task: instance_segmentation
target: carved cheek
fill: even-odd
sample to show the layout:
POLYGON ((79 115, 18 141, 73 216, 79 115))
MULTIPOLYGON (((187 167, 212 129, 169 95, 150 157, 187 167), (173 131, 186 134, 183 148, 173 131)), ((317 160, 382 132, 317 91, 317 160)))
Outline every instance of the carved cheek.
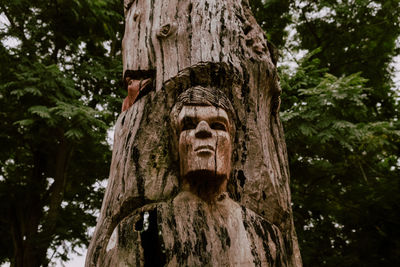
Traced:
POLYGON ((190 131, 185 131, 180 134, 179 145, 179 154, 180 164, 181 174, 183 174, 184 175, 187 171, 193 160, 196 160, 192 157, 194 156, 193 151, 193 147, 194 135, 189 132, 190 131))
POLYGON ((185 131, 180 134, 179 145, 179 154, 183 156, 187 156, 188 152, 189 154, 191 149, 192 149, 194 140, 194 135, 189 132, 191 131, 185 131))
POLYGON ((217 143, 219 152, 225 155, 228 155, 231 150, 231 142, 230 137, 228 133, 224 132, 225 133, 218 134, 217 139, 217 143))
POLYGON ((224 132, 225 133, 218 134, 217 145, 217 169, 219 173, 229 173, 230 169, 230 163, 232 150, 230 137, 228 133, 224 132))

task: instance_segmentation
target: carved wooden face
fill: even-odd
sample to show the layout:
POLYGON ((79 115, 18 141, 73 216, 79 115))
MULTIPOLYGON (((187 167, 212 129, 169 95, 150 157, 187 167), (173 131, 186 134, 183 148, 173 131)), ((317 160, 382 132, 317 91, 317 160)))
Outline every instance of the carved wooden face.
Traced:
POLYGON ((179 152, 181 176, 184 177, 191 172, 204 171, 213 172, 215 175, 228 177, 231 166, 231 154, 232 150, 231 145, 229 118, 225 110, 212 106, 184 106, 179 114, 178 121, 180 131, 179 142, 179 152))

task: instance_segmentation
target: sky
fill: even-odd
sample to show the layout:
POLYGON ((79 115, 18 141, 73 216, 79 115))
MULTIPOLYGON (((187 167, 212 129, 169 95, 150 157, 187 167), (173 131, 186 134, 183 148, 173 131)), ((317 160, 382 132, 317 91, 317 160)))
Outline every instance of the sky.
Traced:
POLYGON ((80 250, 80 251, 82 255, 71 255, 72 260, 68 262, 65 263, 59 262, 56 263, 55 267, 80 267, 84 266, 85 262, 86 252, 88 250, 84 249, 80 250))
MULTIPOLYGON (((84 266, 85 260, 85 255, 81 256, 79 256, 75 258, 70 262, 69 262, 65 265, 63 266, 68 267, 75 267, 84 266)), ((61 266, 63 265, 58 265, 61 266)))

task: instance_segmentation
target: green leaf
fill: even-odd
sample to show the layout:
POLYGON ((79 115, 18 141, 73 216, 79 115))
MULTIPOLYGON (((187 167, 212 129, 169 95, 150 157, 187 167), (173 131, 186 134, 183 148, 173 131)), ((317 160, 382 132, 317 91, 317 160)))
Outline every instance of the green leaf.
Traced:
POLYGON ((65 136, 69 139, 76 140, 74 141, 79 140, 84 136, 83 132, 77 129, 72 129, 68 130, 65 134, 65 136))
POLYGON ((20 120, 15 122, 14 125, 26 126, 30 126, 31 125, 35 122, 34 121, 33 119, 27 119, 23 120, 20 120))
POLYGON ((51 116, 48 108, 47 107, 38 105, 39 106, 34 106, 28 109, 28 111, 32 114, 38 115, 39 117, 47 119, 51 118, 51 116))

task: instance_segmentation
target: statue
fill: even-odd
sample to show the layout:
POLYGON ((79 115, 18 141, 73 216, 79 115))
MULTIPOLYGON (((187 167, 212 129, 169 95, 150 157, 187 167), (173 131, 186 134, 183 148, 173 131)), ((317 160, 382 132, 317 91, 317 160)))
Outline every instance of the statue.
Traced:
POLYGON ((175 232, 174 236, 162 235, 162 244, 164 256, 163 265, 168 266, 276 266, 289 266, 285 258, 286 254, 281 233, 278 228, 253 212, 232 200, 227 192, 227 183, 230 176, 231 168, 232 143, 235 138, 235 113, 231 103, 224 93, 217 88, 196 86, 187 90, 180 95, 171 113, 171 122, 179 152, 180 173, 182 181, 181 192, 170 202, 158 206, 158 216, 172 222, 159 224, 159 230, 164 233, 175 232), (184 228, 184 232, 175 230, 176 224, 184 228), (191 239, 189 233, 198 236, 200 240, 191 239), (210 231, 204 232, 199 226, 207 227, 210 231))
POLYGON ((182 189, 186 191, 190 191, 196 194, 204 200, 213 202, 220 193, 225 192, 231 169, 231 159, 232 145, 234 130, 234 124, 232 120, 234 113, 233 108, 228 98, 221 92, 217 89, 205 88, 199 86, 189 89, 180 95, 171 113, 171 121, 174 132, 178 141, 177 150, 179 151, 180 173, 182 181, 182 189))
POLYGON ((181 190, 172 200, 148 206, 141 214, 134 213, 124 218, 114 231, 113 235, 107 245, 107 250, 99 262, 104 266, 177 266, 289 266, 285 257, 287 253, 280 230, 275 226, 255 213, 232 200, 227 192, 227 184, 231 170, 232 141, 235 134, 234 110, 228 98, 218 88, 195 86, 184 91, 178 98, 170 114, 174 143, 173 149, 178 150, 181 185, 181 190))
POLYGON ((123 77, 133 80, 128 90, 128 99, 116 123, 110 174, 98 222, 87 254, 86 267, 103 266, 233 266, 237 265, 264 266, 302 266, 293 220, 290 195, 288 162, 282 125, 279 118, 280 89, 274 50, 254 18, 247 0, 124 0, 126 26, 123 41, 123 77), (152 80, 141 85, 137 81, 152 80), (207 99, 205 104, 199 99, 207 99))

